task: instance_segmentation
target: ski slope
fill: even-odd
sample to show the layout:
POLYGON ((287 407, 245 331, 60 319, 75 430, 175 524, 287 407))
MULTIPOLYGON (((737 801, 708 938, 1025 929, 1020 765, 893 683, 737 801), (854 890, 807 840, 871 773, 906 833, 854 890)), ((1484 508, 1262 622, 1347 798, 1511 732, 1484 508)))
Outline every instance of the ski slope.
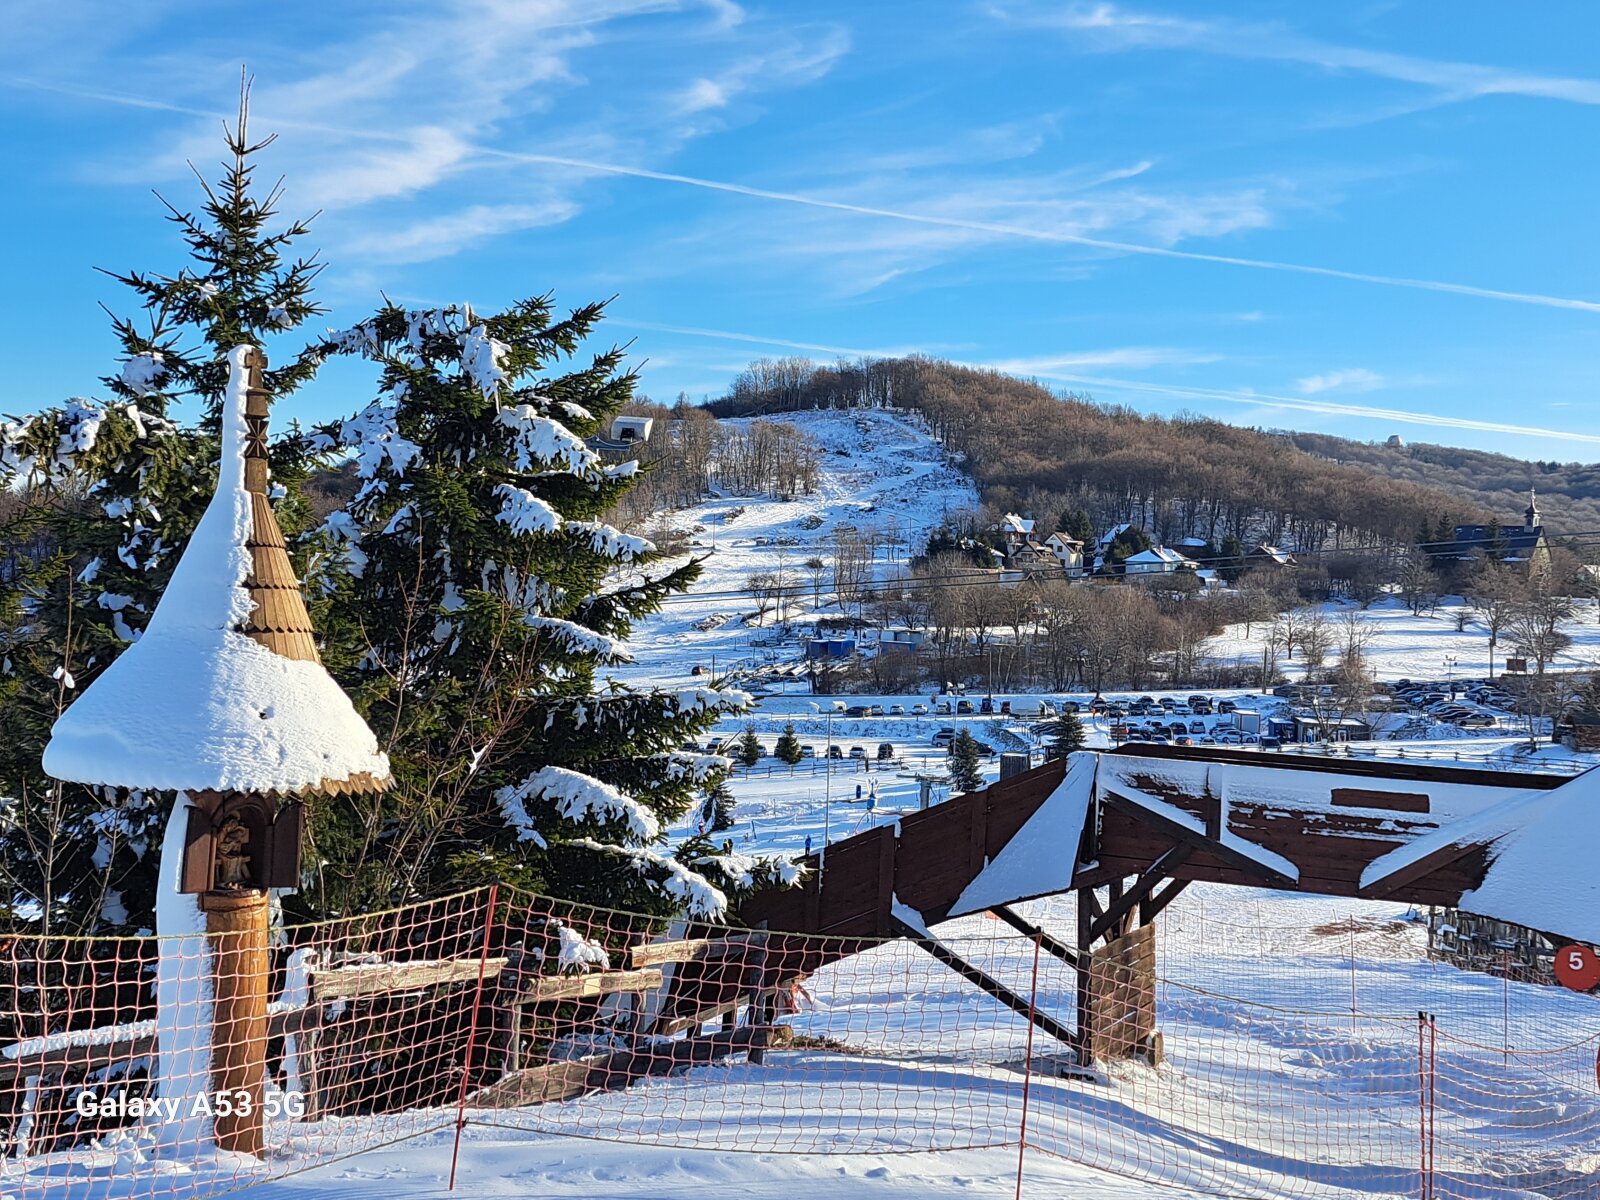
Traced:
MULTIPOLYGON (((641 621, 627 645, 635 663, 612 671, 619 680, 676 686, 687 682, 695 665, 721 674, 739 664, 774 660, 778 652, 770 643, 772 614, 762 626, 745 626, 740 618, 755 615, 756 604, 745 591, 745 581, 756 572, 780 574, 810 597, 812 577, 802 564, 813 555, 831 564, 832 536, 843 527, 866 533, 876 531, 885 541, 876 564, 877 575, 906 568, 906 558, 920 551, 930 533, 955 512, 978 506, 972 481, 954 465, 913 414, 863 409, 814 411, 782 415, 820 445, 823 453, 816 492, 787 501, 762 497, 720 496, 673 515, 673 525, 692 530, 692 555, 703 561, 702 576, 690 596, 670 599, 662 611, 641 621), (715 628, 695 628, 701 622, 719 622, 715 628), (793 544, 771 545, 778 538, 793 539, 793 544)), ((822 595, 826 597, 832 574, 824 574, 822 595)), ((792 641, 784 653, 791 658, 797 650, 792 641)))

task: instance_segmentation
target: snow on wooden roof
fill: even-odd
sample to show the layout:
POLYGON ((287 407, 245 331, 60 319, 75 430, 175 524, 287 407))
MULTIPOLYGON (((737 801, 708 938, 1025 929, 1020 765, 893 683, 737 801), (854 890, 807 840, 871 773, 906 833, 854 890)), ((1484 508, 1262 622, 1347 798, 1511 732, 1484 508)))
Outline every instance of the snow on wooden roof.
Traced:
POLYGON ((318 659, 310 621, 267 495, 266 425, 267 395, 258 385, 264 358, 251 346, 230 351, 218 488, 175 569, 147 628, 56 722, 42 762, 50 776, 80 783, 168 790, 294 793, 373 791, 388 785, 389 765, 373 734, 318 659))
POLYGON ((1373 861, 1363 874, 1362 884, 1381 891, 1385 883, 1463 856, 1480 847, 1488 847, 1489 861, 1478 886, 1461 894, 1461 909, 1565 937, 1600 943, 1600 876, 1595 869, 1595 845, 1600 832, 1600 770, 1591 770, 1552 790, 1510 793, 1493 806, 1462 817, 1373 861))

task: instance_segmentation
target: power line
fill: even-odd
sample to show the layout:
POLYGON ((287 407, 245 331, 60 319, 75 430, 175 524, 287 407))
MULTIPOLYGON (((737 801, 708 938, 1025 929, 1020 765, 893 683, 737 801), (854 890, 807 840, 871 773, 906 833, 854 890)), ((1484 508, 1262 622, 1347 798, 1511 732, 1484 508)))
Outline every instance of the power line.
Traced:
MULTIPOLYGON (((970 572, 955 578, 915 575, 893 579, 868 581, 850 589, 850 601, 968 586, 996 587, 998 573, 1008 571, 1024 575, 1015 582, 1063 579, 1068 582, 1118 582, 1142 579, 1161 580, 1178 572, 1139 572, 1134 574, 1065 576, 1054 573, 1060 568, 1006 568, 990 569, 974 566, 970 572)), ((1453 541, 1412 543, 1387 546, 1335 548, 1293 553, 1296 562, 1346 558, 1366 558, 1392 562, 1418 551, 1437 558, 1441 548, 1454 548, 1458 543, 1453 541)), ((698 603, 713 599, 750 600, 753 593, 746 589, 723 589, 679 593, 663 598, 662 605, 698 603)), ((1202 570, 1248 569, 1261 563, 1248 554, 1208 557, 1197 562, 1202 570)), ((1600 546, 1600 528, 1562 536, 1561 546, 1577 549, 1600 546)), ((790 601, 817 595, 817 589, 802 584, 784 585, 783 591, 790 601)), ((838 596, 838 587, 820 588, 821 593, 838 596)))

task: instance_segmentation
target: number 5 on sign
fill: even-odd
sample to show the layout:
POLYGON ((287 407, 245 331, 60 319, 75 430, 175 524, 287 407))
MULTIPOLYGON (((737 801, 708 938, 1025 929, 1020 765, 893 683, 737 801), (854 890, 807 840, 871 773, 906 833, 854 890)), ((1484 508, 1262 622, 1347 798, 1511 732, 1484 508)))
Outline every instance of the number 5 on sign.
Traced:
POLYGON ((1563 947, 1556 952, 1554 968, 1557 980, 1566 987, 1574 991, 1587 992, 1600 985, 1600 956, 1588 946, 1574 944, 1563 947))

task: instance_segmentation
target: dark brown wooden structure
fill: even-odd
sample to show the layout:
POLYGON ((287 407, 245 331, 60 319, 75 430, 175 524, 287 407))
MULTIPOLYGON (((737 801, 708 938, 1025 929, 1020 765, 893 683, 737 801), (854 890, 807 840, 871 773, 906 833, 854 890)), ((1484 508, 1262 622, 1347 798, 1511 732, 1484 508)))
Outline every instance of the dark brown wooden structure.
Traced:
POLYGON ((793 942, 794 963, 806 972, 869 944, 849 939, 926 938, 895 914, 895 903, 915 909, 929 925, 965 913, 961 897, 1021 834, 1047 804, 1081 805, 1081 826, 1056 849, 1056 866, 1015 877, 1013 894, 986 907, 1078 970, 1078 1018, 1073 1040, 1083 1062, 1110 1055, 1159 1053, 1152 1005, 1138 998, 1154 981, 1153 920, 1192 880, 1446 906, 1483 881, 1489 846, 1456 846, 1363 885, 1364 872, 1389 852, 1509 797, 1515 790, 1540 791, 1563 786, 1567 777, 1338 759, 1264 755, 1260 752, 1142 746, 1082 757, 1069 787, 1066 762, 1054 762, 935 807, 827 847, 807 862, 813 871, 799 890, 757 894, 740 909, 745 923, 775 931, 839 936, 839 943, 793 942), (1079 899, 1076 944, 1064 945, 1007 908, 1006 904, 1070 891, 1079 899))

